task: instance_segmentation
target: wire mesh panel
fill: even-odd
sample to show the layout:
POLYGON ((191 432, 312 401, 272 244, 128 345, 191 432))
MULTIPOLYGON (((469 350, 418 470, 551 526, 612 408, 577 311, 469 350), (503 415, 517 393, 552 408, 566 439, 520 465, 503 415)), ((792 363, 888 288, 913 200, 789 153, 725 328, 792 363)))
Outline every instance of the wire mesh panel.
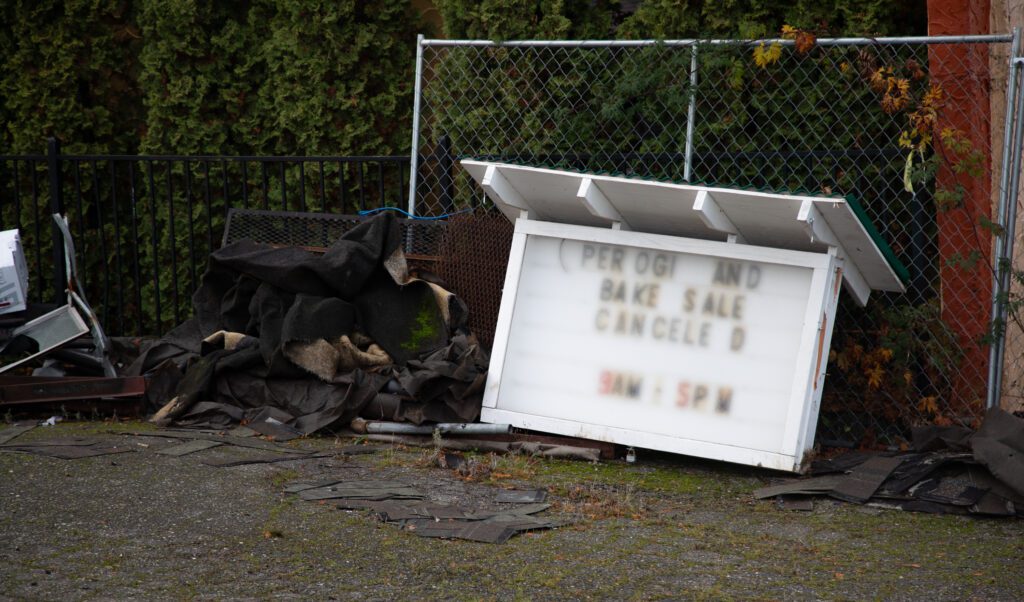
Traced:
POLYGON ((467 156, 553 167, 720 185, 855 196, 911 275, 905 295, 876 293, 865 309, 844 300, 836 320, 818 436, 826 442, 851 444, 900 441, 917 424, 975 424, 984 412, 988 378, 994 243, 1002 230, 996 222, 1002 170, 1009 36, 969 39, 772 41, 732 43, 507 43, 423 41, 415 202, 417 214, 435 215, 489 203, 455 159, 467 156))
MULTIPOLYGON (((222 244, 226 246, 246 239, 275 246, 289 246, 302 247, 315 252, 324 252, 345 234, 366 220, 366 216, 271 211, 231 208, 228 213, 222 244)), ((446 223, 442 221, 404 219, 400 217, 397 221, 401 237, 401 243, 410 269, 436 271, 439 253, 446 223)))
POLYGON ((501 215, 493 212, 479 212, 471 214, 462 214, 451 217, 447 222, 441 244, 437 272, 447 287, 454 291, 465 301, 469 310, 469 326, 481 344, 488 349, 492 347, 513 233, 513 225, 501 215))

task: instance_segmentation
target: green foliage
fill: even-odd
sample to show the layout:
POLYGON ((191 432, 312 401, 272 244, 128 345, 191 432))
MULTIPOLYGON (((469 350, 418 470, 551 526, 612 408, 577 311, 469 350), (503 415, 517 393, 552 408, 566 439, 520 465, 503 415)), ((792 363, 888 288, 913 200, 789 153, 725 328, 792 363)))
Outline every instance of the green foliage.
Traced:
MULTIPOLYGON (((14 0, 3 5, 0 47, 7 66, 0 76, 0 144, 6 152, 39 152, 46 136, 54 135, 66 142, 65 152, 281 153, 386 154, 407 149, 415 34, 425 26, 407 3, 399 0, 320 2, 291 1, 129 0, 106 4, 95 0, 40 1, 14 0)), ((685 37, 774 35, 783 23, 812 28, 825 24, 835 32, 878 35, 922 29, 919 22, 907 27, 909 15, 924 14, 916 5, 875 0, 728 0, 713 3, 694 0, 646 0, 633 15, 623 15, 614 0, 437 0, 448 37, 507 39, 685 37)), ((743 70, 733 65, 734 84, 743 70)), ((638 74, 650 81, 656 74, 638 74)))
MULTIPOLYGON (((65 152, 388 154, 407 150, 415 34, 425 27, 408 3, 400 0, 319 2, 300 1, 124 0, 108 4, 94 0, 40 1, 12 0, 1 7, 0 46, 7 67, 0 76, 0 144, 7 153, 40 152, 45 137, 52 134, 65 141, 65 152)), ((839 33, 871 34, 910 33, 922 29, 920 22, 908 28, 908 15, 924 14, 918 5, 871 0, 728 0, 713 3, 694 0, 647 0, 630 16, 613 0, 437 0, 448 37, 506 39, 686 37, 775 35, 782 23, 815 28, 824 25, 839 33)), ((607 88, 608 97, 660 78, 681 65, 663 64, 650 73, 628 72, 618 88, 607 88)), ((745 70, 736 63, 728 71, 736 88, 745 70)), ((613 106, 603 118, 617 114, 613 106)))
MULTIPOLYGON (((432 35, 406 0, 309 0, 123 0, 105 3, 94 0, 11 0, 0 5, 0 49, 7 67, 0 75, 0 148, 9 153, 41 152, 47 135, 64 140, 64 153, 287 154, 399 154, 409 150, 416 32, 432 35)), ((615 51, 520 58, 500 48, 487 50, 482 65, 456 52, 448 56, 445 99, 428 85, 425 103, 449 103, 426 128, 451 135, 453 148, 524 157, 554 156, 584 149, 607 160, 601 167, 680 178, 682 163, 665 159, 659 172, 622 153, 657 155, 685 144, 685 112, 691 97, 712 85, 726 93, 703 97, 697 139, 715 152, 742 153, 767 148, 791 149, 818 148, 829 130, 842 132, 828 146, 865 147, 880 137, 890 138, 900 128, 880 114, 860 123, 861 132, 835 122, 838 111, 822 113, 814 128, 780 119, 780 113, 813 115, 837 82, 860 75, 839 70, 838 60, 855 62, 856 57, 798 56, 789 51, 767 70, 755 67, 746 48, 702 48, 698 88, 689 85, 689 54, 655 46, 624 57, 615 51), (511 134, 499 145, 486 137, 493 130, 511 134), (818 62, 837 61, 824 81, 818 62), (582 142, 577 148, 566 148, 567 138, 582 142), (758 129, 764 121, 782 127, 758 129)), ((722 0, 647 0, 631 15, 615 0, 436 0, 448 37, 505 39, 662 38, 776 35, 783 23, 831 33, 876 35, 923 33, 921 2, 905 4, 871 0, 722 0)), ((223 225, 224 195, 215 194, 207 207, 202 187, 211 184, 199 166, 178 164, 168 173, 158 162, 150 191, 147 163, 136 164, 132 185, 123 170, 111 188, 108 164, 82 165, 80 183, 85 203, 72 218, 85 226, 80 245, 90 260, 81 267, 97 281, 108 278, 118 244, 127 249, 135 242, 125 224, 138 217, 141 277, 126 279, 126 300, 114 313, 130 311, 135 288, 140 286, 143 307, 165 299, 162 320, 168 325, 171 275, 185 284, 175 303, 187 311, 188 287, 223 225), (160 275, 159 291, 150 281, 153 272, 160 275)), ((768 180, 762 165, 742 160, 700 165, 699 175, 744 184, 843 190, 853 187, 852 175, 819 162, 810 172, 782 164, 768 180)), ((265 194, 259 173, 248 173, 252 205, 295 208, 296 170, 274 175, 265 194)), ((239 191, 242 176, 237 168, 225 173, 213 165, 213 185, 239 191)), ((876 99, 870 91, 842 97, 852 115, 861 115, 876 99)), ((857 171, 860 179, 889 177, 873 163, 857 171)), ((340 178, 339 167, 328 165, 305 177, 340 178)), ((46 202, 45 170, 38 169, 40 206, 46 202)), ((37 208, 24 204, 21 218, 29 224, 37 208)), ((31 179, 23 170, 19 183, 27 190, 31 179)), ((5 223, 12 223, 9 204, 3 208, 5 223)), ((121 257, 123 274, 134 258, 121 257)), ((326 205, 326 199, 310 199, 312 207, 326 205)), ((72 186, 72 172, 65 172, 65 186, 72 186)), ((899 240, 900 225, 889 227, 899 240)))
POLYGON ((193 0, 142 0, 141 24, 151 43, 147 43, 140 58, 147 101, 147 134, 144 147, 150 151, 261 154, 393 154, 409 146, 407 123, 412 100, 414 43, 420 24, 405 2, 393 0, 371 4, 351 0, 340 2, 252 2, 246 10, 221 2, 200 3, 193 0))
POLYGON ((955 252, 946 259, 947 266, 952 267, 956 267, 966 271, 974 270, 977 266, 984 258, 983 254, 978 249, 973 249, 965 255, 959 252, 955 252))
POLYGON ((137 148, 138 126, 142 111, 134 57, 141 45, 140 34, 134 22, 134 14, 129 2, 101 2, 97 0, 17 0, 4 3, 0 11, 0 56, 4 57, 4 68, 0 73, 0 148, 7 153, 42 152, 47 136, 54 135, 67 141, 67 152, 132 152, 137 148))
POLYGON ((375 154, 397 154, 409 146, 408 119, 414 85, 415 34, 420 28, 405 2, 397 1, 371 3, 349 0, 345 2, 291 3, 264 2, 262 15, 257 11, 250 12, 250 27, 255 30, 262 23, 267 26, 258 51, 269 77, 263 80, 256 94, 256 103, 239 125, 252 131, 253 150, 260 153, 282 154, 297 148, 309 153, 357 154, 371 148, 375 154))
POLYGON ((872 414, 897 423, 914 424, 924 415, 938 422, 946 422, 955 417, 955 412, 945 405, 951 397, 946 375, 955 370, 963 355, 955 332, 941 319, 942 311, 937 298, 918 305, 906 304, 887 307, 874 303, 867 308, 877 329, 870 331, 854 328, 836 329, 833 336, 829 376, 832 384, 824 390, 822 408, 826 411, 839 411, 860 407, 872 414))
POLYGON ((232 135, 233 125, 240 115, 239 101, 251 84, 247 77, 260 77, 251 59, 236 65, 238 59, 251 53, 243 23, 238 22, 239 13, 233 3, 195 0, 140 0, 139 23, 145 42, 138 58, 141 66, 140 84, 145 94, 146 130, 140 149, 148 153, 236 153, 239 145, 232 135))
POLYGON ((608 0, 514 0, 436 0, 435 3, 443 17, 446 37, 458 39, 490 39, 498 41, 521 39, 578 39, 605 38, 612 23, 615 3, 608 0))
MULTIPOLYGON (((446 133, 458 151, 523 160, 679 179, 684 175, 681 161, 667 157, 651 159, 655 154, 680 151, 685 144, 687 104, 696 94, 700 113, 695 134, 696 148, 732 154, 827 148, 861 148, 887 145, 904 124, 875 108, 877 96, 859 81, 857 66, 872 57, 859 57, 855 48, 803 57, 789 52, 772 71, 756 68, 743 47, 701 46, 697 88, 689 83, 690 52, 654 47, 625 53, 606 49, 583 52, 556 50, 523 53, 497 48, 479 54, 448 52, 435 72, 443 73, 447 85, 425 89, 425 103, 438 117, 427 134, 427 146, 446 133), (573 157, 583 151, 588 155, 581 165, 573 157)), ((879 35, 923 31, 923 22, 907 23, 914 6, 872 0, 835 0, 827 2, 764 0, 728 0, 713 3, 696 0, 646 0, 629 16, 608 3, 439 0, 449 38, 688 38, 776 36, 785 22, 842 35, 879 35)), ((694 166, 699 178, 728 184, 810 189, 826 192, 852 190, 855 176, 861 183, 890 177, 889 162, 868 164, 857 170, 834 169, 819 160, 810 174, 801 159, 766 170, 759 162, 724 158, 694 166)))
POLYGON ((416 34, 425 27, 416 13, 402 0, 315 2, 300 1, 124 0, 112 3, 84 0, 30 2, 23 0, 5 3, 0 10, 0 48, 6 67, 0 75, 0 147, 7 153, 40 153, 50 134, 64 141, 66 153, 343 154, 393 154, 408 149, 416 34))
POLYGON ((622 14, 620 3, 604 0, 436 0, 445 23, 445 33, 450 38, 507 40, 512 39, 660 39, 730 37, 753 38, 776 36, 783 24, 814 30, 824 28, 837 33, 869 36, 920 34, 925 33, 925 3, 921 0, 899 3, 882 0, 762 0, 643 0, 632 15, 622 14))
POLYGON ((408 337, 399 346, 407 352, 416 352, 421 350, 432 342, 437 340, 439 333, 437 311, 437 305, 430 296, 422 296, 414 323, 410 328, 408 337))
POLYGON ((751 38, 776 37, 784 24, 811 30, 826 29, 838 34, 879 36, 899 34, 906 35, 912 31, 924 34, 924 2, 895 3, 881 0, 720 0, 715 2, 695 0, 644 0, 635 14, 626 19, 619 31, 619 36, 626 38, 751 38))
MULTIPOLYGON (((140 148, 148 153, 276 155, 320 155, 397 154, 408 149, 416 34, 422 26, 405 1, 389 0, 371 4, 354 0, 334 2, 269 2, 230 3, 195 0, 140 0, 139 22, 146 41, 139 58, 142 66, 140 81, 146 101, 146 133, 140 148)), ((195 233, 210 228, 216 240, 223 226, 224 198, 215 194, 210 207, 200 204, 197 192, 192 199, 183 198, 189 182, 206 182, 198 167, 177 165, 171 174, 156 173, 156 190, 164 190, 173 181, 174 203, 161 200, 146 209, 156 212, 157 255, 162 258, 178 257, 177 266, 164 264, 159 293, 161 299, 172 299, 172 272, 184 283, 194 282, 192 261, 199 261, 200 272, 208 249, 201 244, 194 259, 188 243, 195 233), (170 237, 171 208, 176 227, 170 237)), ((300 175, 292 168, 281 183, 279 173, 270 174, 275 181, 264 198, 258 172, 248 174, 253 204, 285 208, 285 195, 290 189, 293 209, 300 175)), ((240 188, 240 173, 215 174, 215 178, 227 177, 229 189, 240 188)), ((158 291, 148 283, 143 294, 151 307, 158 291)), ((338 178, 338 165, 324 168, 324 178, 338 178)), ((188 293, 180 293, 177 304, 188 311, 188 293)), ((156 261, 147 248, 143 260, 156 261)))

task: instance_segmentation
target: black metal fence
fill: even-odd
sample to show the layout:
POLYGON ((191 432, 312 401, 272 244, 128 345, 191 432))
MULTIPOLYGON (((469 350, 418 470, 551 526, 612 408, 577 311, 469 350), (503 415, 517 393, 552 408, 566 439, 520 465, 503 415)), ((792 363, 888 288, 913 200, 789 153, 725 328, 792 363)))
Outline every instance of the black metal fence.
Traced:
POLYGON ((408 188, 409 156, 275 156, 101 155, 63 155, 56 140, 51 140, 46 155, 0 155, 0 229, 19 228, 31 274, 29 295, 31 302, 63 301, 63 256, 54 236, 51 215, 58 212, 67 215, 76 244, 78 275, 105 328, 112 335, 159 335, 191 315, 191 299, 210 253, 219 246, 228 209, 239 208, 350 214, 382 207, 404 207, 408 188))

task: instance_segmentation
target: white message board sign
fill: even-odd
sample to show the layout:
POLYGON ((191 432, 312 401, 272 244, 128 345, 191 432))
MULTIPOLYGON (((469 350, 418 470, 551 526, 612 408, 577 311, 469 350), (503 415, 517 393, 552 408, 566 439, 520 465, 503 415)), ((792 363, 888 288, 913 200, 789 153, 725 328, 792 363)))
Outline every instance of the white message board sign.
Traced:
POLYGON ((507 422, 519 427, 786 470, 798 470, 804 452, 811 446, 832 322, 840 275, 835 255, 794 251, 518 219, 481 419, 488 422, 507 422))

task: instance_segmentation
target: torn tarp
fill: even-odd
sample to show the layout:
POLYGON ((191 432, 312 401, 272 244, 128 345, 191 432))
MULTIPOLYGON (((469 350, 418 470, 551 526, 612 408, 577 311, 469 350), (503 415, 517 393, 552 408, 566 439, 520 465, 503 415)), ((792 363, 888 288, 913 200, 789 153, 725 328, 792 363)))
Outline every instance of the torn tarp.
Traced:
POLYGON ((466 311, 463 302, 434 284, 408 277, 398 225, 390 213, 383 213, 353 228, 321 256, 298 248, 278 248, 243 240, 216 251, 193 299, 195 315, 142 354, 132 367, 131 373, 153 375, 150 391, 162 391, 163 398, 150 400, 160 409, 159 421, 218 428, 267 416, 266 407, 280 411, 273 419, 305 435, 336 422, 347 424, 365 408, 389 408, 392 418, 421 422, 425 420, 470 421, 477 419, 488 358, 465 331, 466 311))

